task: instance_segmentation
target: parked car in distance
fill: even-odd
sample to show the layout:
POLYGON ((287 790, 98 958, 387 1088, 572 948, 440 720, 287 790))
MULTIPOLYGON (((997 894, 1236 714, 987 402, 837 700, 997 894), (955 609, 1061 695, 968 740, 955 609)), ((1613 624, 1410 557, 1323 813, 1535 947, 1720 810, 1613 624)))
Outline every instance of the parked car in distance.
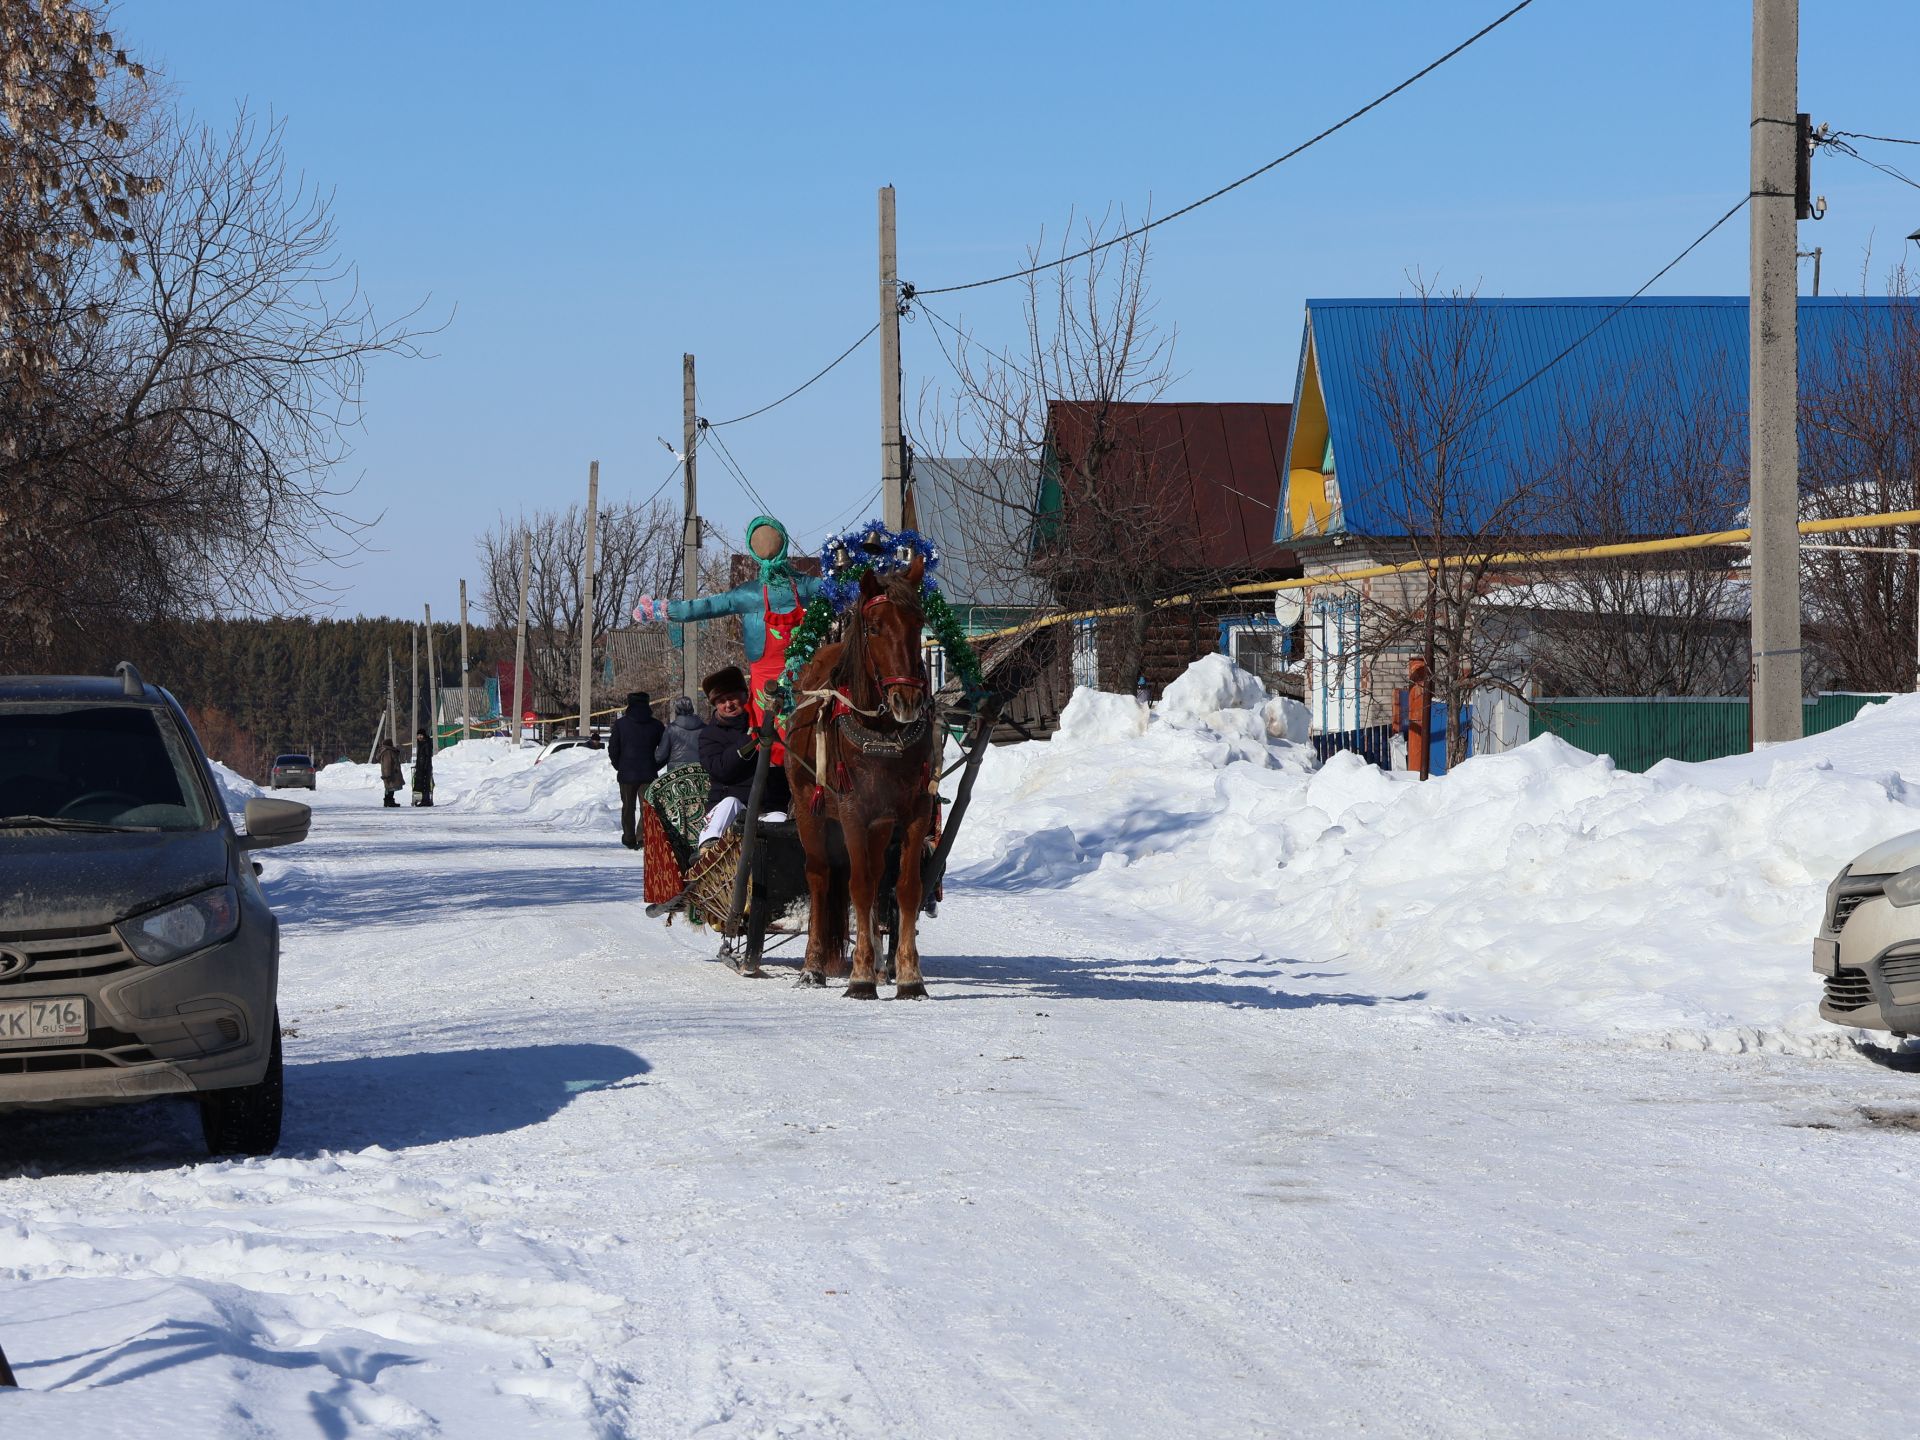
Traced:
POLYGON ((175 1095, 196 1100, 210 1153, 264 1155, 278 1145, 282 1109, 282 1055, 276 1003, 279 927, 261 891, 249 852, 304 840, 312 817, 308 806, 260 796, 245 803, 246 834, 235 833, 204 751, 176 700, 123 661, 114 677, 0 677, 0 872, 9 882, 0 888, 0 1110, 28 1107, 73 1108, 175 1095))
POLYGON ((537 754, 534 761, 536 765, 550 756, 561 751, 582 748, 604 749, 604 740, 596 733, 589 738, 576 735, 568 736, 548 742, 537 754))
POLYGON ((1901 1036, 1920 1033, 1920 830, 1886 840, 1862 853, 1840 872, 1828 889, 1820 929, 1813 946, 1813 969, 1823 977, 1821 1017, 1838 1024, 1885 1031, 1901 1036))
POLYGON ((317 788, 315 767, 309 754, 290 753, 277 756, 271 768, 269 779, 270 788, 304 787, 311 790, 317 788))

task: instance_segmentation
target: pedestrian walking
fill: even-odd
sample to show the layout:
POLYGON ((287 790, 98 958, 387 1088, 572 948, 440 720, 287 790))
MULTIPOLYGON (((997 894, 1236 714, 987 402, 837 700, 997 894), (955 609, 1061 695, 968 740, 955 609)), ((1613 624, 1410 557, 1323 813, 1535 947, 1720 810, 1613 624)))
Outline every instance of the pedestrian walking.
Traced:
POLYGON ((665 738, 666 728, 652 713, 649 695, 636 691, 628 695, 626 708, 613 722, 607 748, 608 757, 617 775, 621 800, 622 845, 629 849, 640 849, 639 833, 636 827, 636 808, 641 792, 660 773, 656 753, 665 738))
POLYGON ((427 730, 423 728, 417 732, 415 743, 415 754, 412 781, 413 802, 415 806, 431 807, 433 803, 433 762, 434 744, 427 730))
POLYGON ((377 752, 384 795, 383 808, 398 808, 395 796, 404 783, 398 749, 391 738, 383 740, 377 752))
POLYGON ((699 739, 703 725, 692 697, 680 696, 675 698, 671 717, 655 756, 662 774, 679 767, 700 764, 699 739))

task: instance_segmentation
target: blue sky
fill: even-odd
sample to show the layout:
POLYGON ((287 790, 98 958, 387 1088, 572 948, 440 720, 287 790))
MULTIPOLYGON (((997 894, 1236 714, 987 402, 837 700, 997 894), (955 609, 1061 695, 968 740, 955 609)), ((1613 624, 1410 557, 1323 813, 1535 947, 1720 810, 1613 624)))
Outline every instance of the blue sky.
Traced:
MULTIPOLYGON (((343 248, 381 309, 453 313, 429 360, 375 364, 350 469, 359 513, 383 515, 368 553, 340 575, 341 613, 416 614, 424 601, 451 611, 459 577, 477 577, 473 540, 502 513, 583 500, 588 459, 601 460, 603 498, 645 500, 673 465, 655 437, 679 441, 682 351, 697 354, 703 412, 716 419, 760 406, 817 370, 876 318, 875 189, 897 186, 902 278, 927 288, 1002 272, 1078 211, 1172 209, 1257 166, 1416 70, 1504 9, 1504 0, 1253 4, 595 4, 536 6, 477 0, 121 0, 116 27, 204 119, 220 124, 241 101, 285 119, 291 161, 334 194, 343 248)), ((1289 400, 1306 297, 1403 294, 1409 270, 1505 295, 1628 293, 1746 191, 1750 6, 1743 0, 1541 0, 1419 85, 1298 160, 1156 233, 1151 279, 1161 321, 1178 328, 1176 399, 1289 400)), ((796 401, 725 434, 733 455, 798 535, 811 540, 878 485, 878 355, 873 343, 796 401)), ((1801 108, 1841 129, 1920 138, 1920 7, 1907 0, 1837 0, 1802 5, 1801 108)), ((1920 224, 1920 192, 1846 159, 1822 156, 1814 172, 1829 218, 1801 226, 1803 248, 1825 247, 1824 290, 1855 285, 1869 244, 1882 267, 1920 224)), ((1662 294, 1741 293, 1746 287, 1746 222, 1736 218, 1656 288, 1662 294)), ((939 302, 985 341, 1016 338, 1019 294, 1011 285, 939 302)), ((707 519, 735 535, 758 507, 711 456, 699 474, 707 519)), ((921 320, 903 332, 908 408, 946 369, 921 320)), ((1920 177, 1920 149, 1862 147, 1920 177)))

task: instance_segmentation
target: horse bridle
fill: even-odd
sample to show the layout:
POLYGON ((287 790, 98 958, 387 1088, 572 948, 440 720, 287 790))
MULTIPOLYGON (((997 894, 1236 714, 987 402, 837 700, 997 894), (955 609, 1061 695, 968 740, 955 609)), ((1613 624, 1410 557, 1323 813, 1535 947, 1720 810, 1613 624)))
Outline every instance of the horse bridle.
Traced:
MULTIPOLYGON (((927 689, 926 679, 919 677, 897 677, 877 676, 876 681, 883 695, 889 687, 917 689, 923 692, 927 689)), ((863 614, 881 604, 894 604, 892 597, 885 594, 880 594, 867 599, 861 607, 863 614)))

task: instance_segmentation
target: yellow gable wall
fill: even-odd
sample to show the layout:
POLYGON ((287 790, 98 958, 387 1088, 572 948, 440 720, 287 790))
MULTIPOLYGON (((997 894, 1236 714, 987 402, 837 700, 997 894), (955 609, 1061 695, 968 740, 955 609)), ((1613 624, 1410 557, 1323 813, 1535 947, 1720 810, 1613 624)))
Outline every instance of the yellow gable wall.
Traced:
POLYGON ((1327 452, 1329 428, 1312 336, 1309 328, 1305 368, 1294 417, 1294 438, 1290 459, 1285 507, 1291 536, 1326 533, 1331 514, 1326 475, 1320 470, 1327 452))

